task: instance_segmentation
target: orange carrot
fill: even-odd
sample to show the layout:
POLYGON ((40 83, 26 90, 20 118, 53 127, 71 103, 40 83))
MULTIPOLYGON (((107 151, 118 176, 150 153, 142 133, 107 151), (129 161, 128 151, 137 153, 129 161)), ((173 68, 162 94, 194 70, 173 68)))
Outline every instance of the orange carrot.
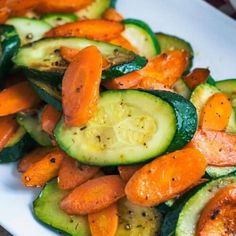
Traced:
POLYGON ((51 148, 47 147, 40 147, 35 149, 23 157, 18 164, 18 166, 17 168, 19 172, 24 172, 35 163, 39 161, 44 158, 47 154, 51 152, 51 148))
POLYGON ((41 187, 45 185, 48 181, 57 176, 60 165, 65 155, 60 149, 56 148, 54 148, 41 159, 38 161, 34 163, 24 172, 22 176, 22 180, 23 184, 27 187, 41 187))
POLYGON ((16 113, 24 110, 32 108, 39 104, 41 101, 37 94, 35 92, 31 87, 28 82, 22 82, 1 91, 0 94, 0 116, 5 116, 7 115, 16 113))
POLYGON ((111 40, 110 41, 111 44, 117 45, 127 49, 136 53, 138 53, 137 49, 125 38, 120 35, 119 37, 118 35, 118 37, 111 40))
POLYGON ((236 165, 236 137, 235 135, 231 135, 224 132, 204 130, 198 130, 195 134, 192 140, 188 145, 190 147, 194 147, 198 149, 205 157, 209 165, 224 166, 232 166, 236 165))
POLYGON ((120 175, 122 179, 126 182, 132 177, 134 173, 142 167, 142 165, 132 165, 128 166, 118 166, 118 170, 120 175))
POLYGON ((124 190, 125 185, 121 178, 117 175, 110 175, 106 176, 99 177, 95 179, 89 180, 85 183, 77 187, 62 200, 60 206, 66 213, 71 214, 75 214, 84 215, 96 212, 98 212, 103 209, 106 208, 114 203, 125 195, 124 190))
POLYGON ((120 34, 124 29, 124 27, 122 23, 103 20, 101 19, 97 19, 95 20, 82 20, 58 26, 52 29, 45 34, 46 37, 69 37, 67 36, 85 37, 91 39, 103 41, 108 41, 120 35, 120 34))
POLYGON ((5 7, 1 8, 0 9, 0 24, 4 24, 5 22, 8 18, 10 14, 10 12, 9 8, 5 7))
POLYGON ((221 93, 216 93, 208 99, 206 103, 201 112, 200 127, 203 129, 207 129, 217 131, 224 131, 226 128, 228 124, 230 116, 232 112, 232 107, 230 99, 225 94, 221 93))
POLYGON ((192 90, 197 86, 202 83, 206 82, 210 73, 209 69, 205 68, 196 68, 188 74, 184 79, 184 80, 188 87, 192 90))
POLYGON ((206 206, 203 210, 200 216, 197 226, 196 232, 195 236, 220 235, 225 236, 230 235, 234 235, 236 231, 236 185, 232 184, 225 187, 217 192, 215 196, 208 202, 206 206))
MULTIPOLYGON (((69 62, 71 62, 75 59, 78 54, 80 50, 73 48, 66 47, 62 46, 60 49, 60 53, 63 58, 64 59, 69 62)), ((105 57, 103 57, 102 67, 103 69, 104 70, 110 67, 110 65, 108 61, 107 61, 105 57)))
POLYGON ((108 8, 103 15, 103 19, 111 21, 116 21, 118 22, 123 20, 123 16, 113 8, 108 8))
POLYGON ((200 152, 195 149, 189 148, 185 149, 164 155, 147 164, 135 173, 128 182, 126 186, 125 191, 128 199, 135 204, 143 206, 152 206, 157 205, 168 200, 177 196, 186 189, 193 185, 196 182, 204 175, 206 166, 206 162, 204 156, 200 152))
POLYGON ((41 0, 39 5, 36 10, 37 11, 42 13, 61 12, 73 12, 77 10, 81 9, 85 7, 93 2, 93 0, 56 0, 58 1, 52 0, 41 0))
POLYGON ((0 117, 0 150, 4 148, 4 147, 8 142, 9 140, 17 130, 18 126, 18 125, 14 117, 12 116, 7 116, 3 117, 0 117))
POLYGON ((49 104, 47 104, 44 108, 41 117, 42 126, 42 130, 43 130, 50 135, 53 135, 53 130, 55 127, 61 115, 61 113, 54 108, 54 107, 49 104))
POLYGON ((95 46, 90 46, 81 50, 76 58, 68 67, 65 73, 62 83, 62 99, 63 109, 65 116, 65 121, 66 125, 71 126, 80 126, 86 123, 91 117, 96 108, 96 104, 99 97, 99 88, 101 79, 102 67, 102 55, 95 46))
POLYGON ((59 188, 64 190, 76 188, 75 187, 82 184, 88 180, 95 176, 99 169, 100 168, 81 164, 77 161, 69 157, 65 157, 63 160, 59 170, 58 178, 58 182, 59 188))
POLYGON ((117 204, 112 204, 112 205, 96 213, 89 214, 88 217, 89 224, 92 236, 114 236, 116 233, 118 225, 118 211, 117 204))

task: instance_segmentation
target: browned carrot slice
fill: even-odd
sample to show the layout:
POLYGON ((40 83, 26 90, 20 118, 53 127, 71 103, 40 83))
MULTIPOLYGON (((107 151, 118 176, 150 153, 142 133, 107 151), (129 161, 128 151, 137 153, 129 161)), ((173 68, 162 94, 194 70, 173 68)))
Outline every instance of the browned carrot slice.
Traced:
POLYGON ((31 87, 28 82, 22 82, 1 91, 0 94, 0 116, 5 116, 7 115, 16 113, 24 110, 32 108, 39 104, 41 101, 37 94, 35 92, 31 87))
POLYGON ((85 7, 93 2, 93 0, 56 0, 58 1, 52 0, 41 0, 39 5, 36 10, 43 13, 60 12, 73 12, 80 9, 85 7))
POLYGON ((99 169, 100 168, 81 164, 77 161, 69 157, 65 157, 63 160, 59 170, 58 179, 58 184, 60 188, 64 190, 71 189, 72 189, 81 184, 82 184, 88 180, 95 176, 99 169))
POLYGON ((10 14, 10 12, 9 8, 5 7, 1 7, 3 8, 0 8, 0 24, 4 24, 5 22, 8 18, 10 14))
POLYGON ((224 131, 226 128, 228 124, 230 116, 232 112, 232 107, 230 99, 225 94, 221 93, 216 93, 208 99, 207 103, 206 103, 201 112, 201 116, 200 125, 202 129, 206 129, 218 131, 224 131))
POLYGON ((234 235, 236 231, 236 185, 232 184, 222 189, 209 201, 207 205, 203 210, 200 216, 197 226, 196 232, 195 236, 219 235, 226 236, 230 235, 234 235))
POLYGON ((8 142, 10 138, 11 138, 18 128, 18 125, 14 117, 12 116, 8 116, 4 117, 0 117, 0 150, 4 148, 4 147, 8 142))
POLYGON ((126 182, 132 177, 134 173, 142 167, 142 165, 133 165, 129 166, 119 166, 118 169, 120 175, 122 179, 126 182))
POLYGON ((68 67, 65 73, 62 83, 62 99, 63 109, 65 116, 65 121, 66 125, 71 126, 80 126, 86 123, 91 117, 96 108, 97 101, 99 97, 99 88, 101 79, 102 67, 102 55, 95 46, 90 46, 81 50, 76 58, 68 67))
POLYGON ((128 182, 126 186, 125 191, 128 199, 135 204, 146 206, 152 206, 157 205, 168 200, 177 196, 186 189, 193 185, 196 182, 204 175, 206 166, 206 162, 204 156, 198 151, 195 149, 187 148, 182 150, 173 152, 158 158, 143 167, 134 174, 128 182))
POLYGON ((54 107, 49 104, 47 104, 44 108, 41 117, 42 126, 42 130, 43 130, 50 135, 53 135, 53 130, 55 127, 61 115, 61 113, 54 108, 54 107))
POLYGON ((118 37, 111 40, 110 39, 110 43, 112 43, 112 44, 120 46, 136 53, 138 52, 136 48, 125 38, 121 36, 118 36, 118 37))
POLYGON ((188 87, 192 90, 197 86, 202 83, 206 82, 210 73, 209 69, 205 68, 196 68, 188 74, 184 79, 184 80, 188 87))
POLYGON ((40 147, 38 148, 37 148, 28 154, 23 157, 20 161, 17 168, 19 172, 24 172, 35 163, 39 161, 44 158, 47 154, 51 152, 52 149, 48 147, 40 147))
POLYGON ((22 180, 23 184, 27 187, 41 187, 45 185, 48 181, 57 176, 60 165, 65 155, 59 148, 54 148, 48 153, 40 160, 34 163, 24 172, 22 176, 22 180))
POLYGON ((45 36, 48 37, 61 37, 59 36, 66 37, 72 36, 81 37, 85 37, 91 39, 99 40, 104 41, 108 41, 119 36, 120 34, 124 29, 124 27, 122 23, 98 19, 96 20, 82 20, 70 23, 65 24, 54 28, 47 32, 45 36))
POLYGON ((108 8, 103 15, 103 19, 111 21, 118 21, 118 22, 123 20, 123 16, 113 8, 108 8))
POLYGON ((124 190, 125 185, 121 178, 117 175, 110 175, 106 176, 102 176, 95 179, 89 180, 85 183, 77 187, 68 195, 63 199, 60 205, 63 210, 69 214, 75 214, 84 215, 92 213, 97 212, 111 205, 121 198, 125 195, 124 190))
POLYGON ((118 225, 118 210, 117 205, 116 203, 96 213, 89 214, 88 217, 89 224, 92 235, 93 236, 114 236, 116 233, 118 225))
POLYGON ((192 140, 188 146, 197 148, 205 157, 209 165, 224 166, 231 166, 236 165, 236 137, 235 135, 231 135, 224 132, 205 130, 198 130, 195 134, 192 140))

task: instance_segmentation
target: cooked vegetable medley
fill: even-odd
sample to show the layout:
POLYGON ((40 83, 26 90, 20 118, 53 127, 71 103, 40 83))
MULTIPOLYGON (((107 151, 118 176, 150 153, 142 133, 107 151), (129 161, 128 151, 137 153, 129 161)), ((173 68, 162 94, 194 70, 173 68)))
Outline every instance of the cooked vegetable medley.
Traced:
POLYGON ((193 68, 194 51, 189 42, 175 36, 159 32, 154 33, 146 23, 137 19, 125 19, 115 8, 115 0, 14 0, 2 2, 0 10, 0 156, 0 163, 19 161, 17 169, 22 175, 20 180, 25 187, 42 188, 41 193, 33 203, 33 211, 37 220, 61 232, 75 236, 211 236, 215 235, 227 236, 236 235, 236 79, 230 79, 215 81, 211 76, 209 68, 193 68))

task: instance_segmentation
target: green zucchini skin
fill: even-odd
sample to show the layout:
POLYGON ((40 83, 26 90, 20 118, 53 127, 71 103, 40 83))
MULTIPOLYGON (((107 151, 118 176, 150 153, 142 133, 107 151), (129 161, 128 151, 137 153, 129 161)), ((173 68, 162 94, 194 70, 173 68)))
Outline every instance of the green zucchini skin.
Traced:
POLYGON ((115 9, 116 8, 117 0, 110 0, 110 8, 114 8, 115 9))
POLYGON ((2 86, 6 76, 12 68, 13 64, 11 60, 14 55, 17 51, 20 46, 20 39, 14 27, 10 25, 0 25, 0 85, 2 86))
POLYGON ((170 145, 166 151, 167 152, 172 152, 176 150, 178 150, 184 147, 193 137, 196 131, 198 122, 197 114, 196 109, 190 101, 179 95, 168 91, 151 91, 153 90, 147 92, 159 97, 170 104, 174 109, 176 114, 177 125, 177 129, 174 137, 170 145))
POLYGON ((4 163, 15 162, 19 160, 21 158, 31 150, 37 146, 37 143, 33 140, 29 134, 25 133, 25 135, 16 143, 12 146, 7 147, 3 149, 0 153, 0 163, 4 163))
POLYGON ((96 45, 103 55, 112 65, 109 69, 103 71, 102 78, 103 80, 112 79, 130 72, 138 70, 144 67, 147 63, 147 59, 136 54, 128 50, 118 46, 107 43, 87 39, 83 38, 73 37, 64 38, 61 37, 57 38, 46 38, 21 47, 16 55, 13 60, 15 65, 23 69, 28 77, 32 77, 40 80, 44 80, 49 82, 52 84, 57 84, 61 83, 62 78, 66 68, 67 68, 68 64, 60 55, 59 50, 61 46, 65 46, 70 47, 81 49, 87 46, 92 45, 96 45), (41 53, 45 54, 42 58, 41 53))
POLYGON ((235 172, 236 172, 236 166, 225 167, 209 166, 206 169, 206 176, 214 179, 217 178, 224 176, 226 176, 235 172))

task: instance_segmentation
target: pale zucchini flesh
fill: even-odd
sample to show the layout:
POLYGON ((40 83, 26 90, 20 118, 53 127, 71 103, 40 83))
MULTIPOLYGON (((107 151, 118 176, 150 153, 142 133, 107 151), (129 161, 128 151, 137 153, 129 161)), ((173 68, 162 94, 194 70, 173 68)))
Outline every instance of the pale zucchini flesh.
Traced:
POLYGON ((164 153, 170 144, 176 132, 176 118, 174 109, 165 101, 157 97, 142 91, 128 90, 115 90, 102 93, 98 103, 96 112, 86 125, 79 127, 66 127, 63 119, 58 123, 54 132, 58 145, 70 156, 84 163, 105 166, 112 165, 137 163, 146 161, 164 153))
POLYGON ((212 178, 218 178, 224 176, 226 176, 234 172, 236 172, 236 166, 221 167, 215 166, 209 166, 206 169, 207 176, 208 175, 212 178))

